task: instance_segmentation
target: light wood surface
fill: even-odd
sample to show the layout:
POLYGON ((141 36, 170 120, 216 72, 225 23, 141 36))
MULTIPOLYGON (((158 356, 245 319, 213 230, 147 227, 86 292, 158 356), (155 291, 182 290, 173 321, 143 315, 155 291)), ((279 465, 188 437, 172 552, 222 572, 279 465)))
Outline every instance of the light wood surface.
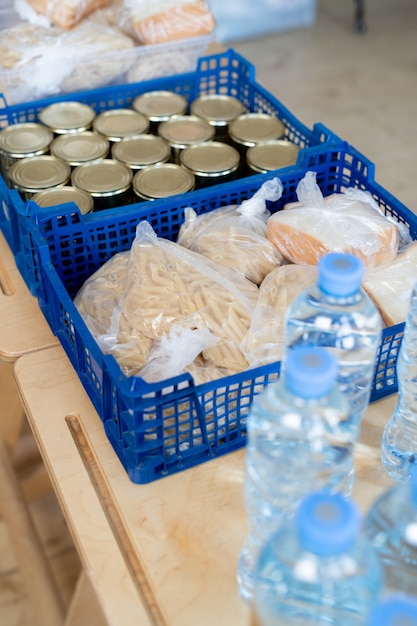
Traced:
MULTIPOLYGON (((153 624, 175 626, 250 625, 249 609, 239 597, 236 581, 236 562, 246 531, 246 517, 243 503, 244 449, 146 485, 136 485, 131 483, 107 440, 100 420, 62 348, 56 347, 22 356, 15 364, 15 377, 30 422, 85 568, 88 573, 108 624, 153 624), (119 528, 112 525, 102 506, 103 501, 82 458, 66 421, 68 414, 76 414, 94 455, 106 495, 106 506, 114 507, 118 517, 119 528), (126 535, 147 578, 147 585, 161 615, 160 624, 141 598, 115 535, 121 530, 126 535), (143 622, 137 619, 141 610, 143 622)), ((392 483, 380 465, 379 448, 382 429, 394 406, 396 397, 392 395, 371 405, 366 415, 356 456, 356 476, 353 494, 364 512, 376 496, 392 483)))
POLYGON ((32 296, 16 266, 15 260, 2 232, 0 234, 0 360, 14 362, 18 357, 29 352, 58 344, 58 340, 51 331, 38 305, 37 299, 32 296))

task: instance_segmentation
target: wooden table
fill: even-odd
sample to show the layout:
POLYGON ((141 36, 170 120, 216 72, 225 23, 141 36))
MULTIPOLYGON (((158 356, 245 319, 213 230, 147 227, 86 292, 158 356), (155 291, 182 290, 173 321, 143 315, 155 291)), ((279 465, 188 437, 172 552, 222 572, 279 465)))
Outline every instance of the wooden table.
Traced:
POLYGON ((58 340, 51 331, 38 305, 36 297, 32 296, 15 264, 14 257, 1 231, 0 232, 0 359, 7 362, 13 362, 21 355, 58 344, 58 340))
MULTIPOLYGON (((246 531, 246 517, 243 504, 244 449, 146 485, 136 485, 131 483, 106 437, 100 420, 61 346, 23 355, 15 364, 15 378, 32 428, 84 566, 94 587, 107 623, 111 626, 149 624, 176 626, 244 626, 250 623, 249 609, 239 597, 236 580, 237 559, 246 531), (77 413, 93 452, 102 486, 95 490, 88 466, 83 461, 65 417, 77 413), (146 589, 139 590, 128 562, 132 556, 137 560, 144 576, 146 589), (115 527, 107 513, 115 512, 120 526, 115 527), (127 537, 129 554, 120 539, 120 532, 127 537)), ((392 483, 380 465, 379 448, 383 427, 394 407, 396 396, 392 395, 371 405, 366 414, 356 455, 356 477, 353 495, 364 512, 375 497, 392 483)))

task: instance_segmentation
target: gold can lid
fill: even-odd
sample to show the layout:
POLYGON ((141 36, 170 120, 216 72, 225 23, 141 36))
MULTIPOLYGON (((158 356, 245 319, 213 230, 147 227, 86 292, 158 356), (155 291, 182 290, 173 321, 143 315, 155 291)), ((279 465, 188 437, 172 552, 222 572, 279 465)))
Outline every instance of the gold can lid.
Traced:
POLYGON ((256 172, 264 173, 296 164, 299 151, 299 147, 291 142, 284 140, 278 140, 260 143, 253 147, 249 148, 246 156, 248 165, 256 172))
POLYGON ((104 136, 110 141, 117 142, 123 138, 135 134, 140 134, 149 132, 149 121, 146 116, 132 109, 113 109, 100 113, 95 119, 93 125, 94 130, 104 136))
POLYGON ((229 95, 215 94, 208 94, 195 99, 191 104, 190 113, 208 121, 212 126, 226 126, 234 119, 246 112, 246 108, 241 101, 234 97, 229 95))
POLYGON ((262 113, 247 113, 241 115, 230 123, 229 128, 229 136, 237 143, 247 147, 251 147, 261 142, 282 139, 285 135, 285 124, 275 116, 262 113))
POLYGON ((82 215, 83 214, 89 214, 93 209, 94 201, 92 195, 85 191, 71 186, 65 186, 52 189, 49 189, 36 193, 32 198, 40 207, 45 208, 59 205, 70 202, 74 202, 78 207, 82 215))
POLYGON ((221 142, 213 141, 189 146, 181 152, 180 157, 181 164, 190 170, 195 175, 206 177, 215 177, 224 175, 234 172, 238 168, 240 160, 239 152, 233 147, 221 142))
POLYGON ((0 132, 0 153, 10 157, 19 158, 41 155, 47 152, 53 139, 53 132, 41 124, 29 123, 19 123, 8 126, 0 132))
POLYGON ((52 156, 44 156, 26 157, 21 159, 12 165, 8 173, 13 185, 18 189, 30 193, 34 193, 49 188, 65 185, 70 179, 71 168, 68 164, 52 156))
POLYGON ((158 132, 159 136, 169 143, 172 148, 183 149, 191 145, 212 140, 215 134, 215 128, 206 121, 196 116, 190 115, 183 115, 181 116, 176 116, 160 124, 158 128, 158 132))
POLYGON ((71 132, 81 132, 89 129, 96 115, 94 109, 88 105, 77 101, 59 101, 48 106, 41 110, 38 117, 40 122, 57 134, 63 134, 71 132))
POLYGON ((187 99, 175 92, 167 90, 154 90, 137 96, 133 101, 132 105, 134 109, 147 117, 152 122, 160 123, 167 120, 174 115, 182 115, 186 113, 188 105, 187 99))
POLYGON ((58 136, 53 141, 50 148, 51 154, 67 162, 72 166, 77 166, 89 161, 106 157, 109 151, 109 142, 106 138, 99 134, 91 131, 86 131, 78 133, 72 133, 58 136))
POLYGON ((179 165, 171 163, 164 163, 151 166, 136 173, 133 178, 133 188, 136 194, 143 199, 159 199, 179 194, 185 193, 193 189, 195 180, 193 174, 183 167, 179 165))
POLYGON ((84 190, 88 192, 94 197, 106 197, 116 195, 125 191, 129 188, 132 180, 132 171, 125 165, 109 159, 102 159, 83 164, 74 169, 71 176, 71 181, 73 186, 84 190))
POLYGON ((112 158, 127 165, 133 169, 141 169, 157 163, 165 162, 171 157, 171 152, 169 144, 163 139, 157 136, 149 134, 143 135, 134 135, 123 139, 119 142, 114 144, 111 151, 112 158))

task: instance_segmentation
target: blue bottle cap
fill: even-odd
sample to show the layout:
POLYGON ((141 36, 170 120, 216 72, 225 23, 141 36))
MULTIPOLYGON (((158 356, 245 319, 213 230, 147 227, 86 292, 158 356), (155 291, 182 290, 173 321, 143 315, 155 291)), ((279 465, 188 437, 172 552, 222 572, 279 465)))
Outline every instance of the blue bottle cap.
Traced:
POLYGON ((384 600, 380 600, 372 609, 365 626, 417 626, 417 603, 416 599, 405 595, 395 595, 384 600))
POLYGON ((338 369, 338 364, 337 360, 327 349, 316 346, 311 347, 297 346, 288 350, 284 366, 285 368, 285 383, 290 392, 307 399, 312 398, 318 398, 330 392, 336 380, 338 369))
POLYGON ((297 530, 300 543, 303 549, 319 556, 330 556, 339 554, 348 549, 360 530, 361 520, 359 510, 353 501, 345 498, 339 494, 331 494, 327 492, 318 492, 307 496, 301 503, 296 513, 297 530))
POLYGON ((329 253, 321 258, 318 263, 318 285, 321 290, 328 294, 338 297, 346 297, 352 295, 360 289, 361 283, 364 273, 364 264, 359 258, 347 253, 329 253))

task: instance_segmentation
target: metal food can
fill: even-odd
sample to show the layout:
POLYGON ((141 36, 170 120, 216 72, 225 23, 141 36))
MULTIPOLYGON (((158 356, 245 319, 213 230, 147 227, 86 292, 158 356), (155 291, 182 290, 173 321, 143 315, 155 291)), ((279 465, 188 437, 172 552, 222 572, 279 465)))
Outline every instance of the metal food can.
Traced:
POLYGON ((93 210, 94 202, 91 194, 81 189, 70 186, 64 186, 56 189, 50 189, 37 193, 32 197, 32 201, 36 202, 40 207, 45 208, 54 206, 58 206, 62 204, 72 202, 76 204, 79 209, 81 214, 88 214, 93 210))
POLYGON ((277 140, 260 143, 248 149, 246 156, 247 163, 252 173, 265 173, 294 165, 296 164, 300 148, 296 145, 286 140, 277 140))
POLYGON ((137 172, 133 178, 133 189, 138 198, 142 200, 155 200, 185 193, 193 189, 195 180, 193 174, 183 167, 177 164, 171 163, 165 163, 152 166, 137 172))
POLYGON ((8 176, 8 171, 12 165, 23 158, 43 155, 48 152, 52 141, 54 137, 53 133, 47 128, 40 124, 27 122, 9 125, 0 131, 0 170, 7 184, 9 183, 8 176))
POLYGON ((115 207, 131 203, 132 199, 131 188, 131 184, 133 175, 131 169, 125 165, 109 159, 102 159, 83 164, 75 168, 72 173, 71 178, 72 185, 77 188, 82 189, 90 193, 94 200, 94 210, 97 211, 115 207))
POLYGON ((247 113, 241 115, 229 124, 229 136, 238 147, 250 148, 262 142, 283 139, 285 135, 285 124, 274 115, 263 113, 247 113))
POLYGON ((90 129, 96 114, 93 108, 83 103, 76 101, 61 101, 49 105, 40 111, 38 117, 40 122, 57 135, 62 134, 78 132, 82 132, 90 129))
POLYGON ((158 135, 164 139, 170 146, 172 158, 175 162, 180 163, 180 152, 189 146, 213 140, 215 133, 215 128, 205 120, 193 115, 183 115, 181 116, 176 116, 160 124, 158 130, 158 135))
POLYGON ((70 181, 71 169, 67 163, 50 155, 40 155, 42 156, 28 157, 17 161, 9 170, 9 178, 13 187, 17 189, 21 194, 24 200, 30 199, 34 194, 47 189, 59 187, 66 185, 70 181))
POLYGON ((70 166, 75 167, 87 162, 106 157, 109 151, 109 141, 104 137, 97 133, 90 131, 56 136, 50 147, 50 151, 52 155, 68 163, 70 166))
POLYGON ((189 170, 194 175, 196 182, 196 186, 200 187, 225 182, 234 178, 238 170, 240 162, 240 156, 238 151, 233 147, 222 142, 212 141, 188 147, 181 152, 180 158, 181 164, 189 170))
POLYGON ((157 136, 149 134, 143 135, 136 135, 125 138, 112 146, 111 154, 113 159, 128 166, 133 170, 138 170, 159 163, 163 163, 169 160, 171 153, 169 144, 163 139, 157 136))
POLYGON ((123 109, 114 109, 102 112, 95 119, 93 123, 93 130, 105 137, 112 142, 118 142, 128 136, 148 133, 150 125, 147 117, 132 109, 121 108, 123 109))
POLYGON ((174 116, 183 115, 187 112, 188 106, 188 102, 185 97, 175 92, 167 90, 153 90, 139 95, 133 100, 132 107, 137 111, 147 117, 151 126, 151 132, 156 132, 160 123, 166 121, 174 116))
POLYGON ((246 112, 246 108, 242 102, 233 96, 218 94, 207 94, 195 99, 191 104, 190 109, 190 113, 205 120, 215 128, 216 136, 217 139, 228 140, 228 127, 230 123, 238 117, 246 112))

